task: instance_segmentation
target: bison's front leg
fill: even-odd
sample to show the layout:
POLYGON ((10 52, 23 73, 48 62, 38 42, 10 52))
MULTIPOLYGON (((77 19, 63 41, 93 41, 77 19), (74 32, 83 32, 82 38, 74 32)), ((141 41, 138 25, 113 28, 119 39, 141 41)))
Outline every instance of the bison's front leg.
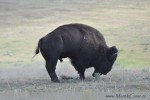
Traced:
POLYGON ((56 66, 58 60, 53 60, 55 59, 51 60, 47 60, 46 63, 46 67, 48 74, 49 72, 49 76, 50 76, 52 81, 55 82, 59 82, 59 80, 55 72, 56 66))
POLYGON ((78 69, 79 78, 82 80, 86 79, 85 78, 85 74, 84 76, 85 69, 80 69, 79 71, 78 69))
POLYGON ((82 80, 86 79, 85 78, 84 71, 85 73, 85 68, 84 68, 80 66, 74 66, 77 71, 79 75, 79 78, 82 80))
POLYGON ((79 78, 82 80, 86 79, 85 78, 84 71, 85 73, 85 67, 82 67, 86 64, 83 63, 83 59, 81 59, 81 56, 79 59, 73 60, 72 58, 71 62, 78 73, 79 74, 79 78))

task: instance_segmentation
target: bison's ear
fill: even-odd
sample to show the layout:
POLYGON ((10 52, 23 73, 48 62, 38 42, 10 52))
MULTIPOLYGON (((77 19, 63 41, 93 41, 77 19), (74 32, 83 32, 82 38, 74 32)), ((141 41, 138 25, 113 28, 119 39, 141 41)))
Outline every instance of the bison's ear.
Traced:
POLYGON ((116 60, 118 53, 118 48, 117 50, 116 46, 114 46, 110 47, 107 51, 107 56, 108 60, 114 62, 112 61, 116 60))

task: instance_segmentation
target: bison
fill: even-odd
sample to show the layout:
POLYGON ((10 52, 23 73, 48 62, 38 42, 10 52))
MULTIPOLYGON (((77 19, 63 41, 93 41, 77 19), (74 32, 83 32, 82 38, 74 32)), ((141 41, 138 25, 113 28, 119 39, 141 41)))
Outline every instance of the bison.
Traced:
POLYGON ((59 82, 59 80, 55 72, 56 66, 58 60, 63 61, 62 59, 68 57, 70 60, 72 64, 77 71, 81 80, 85 79, 85 77, 84 73, 87 68, 94 67, 95 70, 93 74, 92 74, 94 77, 95 73, 105 74, 103 75, 105 75, 112 69, 112 65, 113 65, 117 57, 118 50, 117 49, 115 46, 109 47, 107 46, 104 38, 102 34, 96 29, 90 26, 82 24, 74 23, 76 24, 69 24, 60 26, 39 40, 38 45, 35 51, 35 55, 39 53, 39 50, 46 62, 46 68, 48 73, 50 77, 53 82, 59 82))

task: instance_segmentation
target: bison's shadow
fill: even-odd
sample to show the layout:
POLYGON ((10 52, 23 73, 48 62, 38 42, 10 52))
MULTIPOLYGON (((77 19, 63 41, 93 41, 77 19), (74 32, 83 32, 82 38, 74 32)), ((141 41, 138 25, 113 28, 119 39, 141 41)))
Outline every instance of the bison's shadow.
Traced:
POLYGON ((60 81, 63 83, 70 83, 83 82, 84 81, 85 82, 89 82, 94 80, 94 78, 89 76, 90 77, 87 77, 83 80, 79 79, 79 77, 72 77, 64 75, 61 75, 60 77, 60 81))

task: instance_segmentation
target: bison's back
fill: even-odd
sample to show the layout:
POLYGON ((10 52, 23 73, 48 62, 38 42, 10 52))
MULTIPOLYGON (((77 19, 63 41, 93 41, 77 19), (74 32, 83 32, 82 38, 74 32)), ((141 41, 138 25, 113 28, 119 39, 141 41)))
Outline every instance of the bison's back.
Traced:
POLYGON ((94 28, 91 27, 87 25, 81 24, 67 24, 69 25, 64 25, 57 28, 53 31, 45 36, 44 39, 46 47, 47 45, 51 50, 49 51, 56 51, 60 53, 61 58, 70 57, 74 57, 78 55, 80 54, 78 53, 85 53, 86 56, 87 54, 91 56, 90 53, 92 52, 96 52, 99 46, 101 45, 106 46, 106 44, 104 38, 100 32, 94 28))
POLYGON ((87 42, 95 44, 106 45, 105 39, 104 38, 102 34, 96 29, 90 26, 84 24, 80 24, 76 23, 75 24, 71 24, 63 25, 57 28, 52 32, 54 36, 55 35, 58 36, 60 35, 65 38, 65 41, 66 39, 68 43, 70 40, 73 44, 73 41, 81 41, 83 38, 87 40, 87 42))

